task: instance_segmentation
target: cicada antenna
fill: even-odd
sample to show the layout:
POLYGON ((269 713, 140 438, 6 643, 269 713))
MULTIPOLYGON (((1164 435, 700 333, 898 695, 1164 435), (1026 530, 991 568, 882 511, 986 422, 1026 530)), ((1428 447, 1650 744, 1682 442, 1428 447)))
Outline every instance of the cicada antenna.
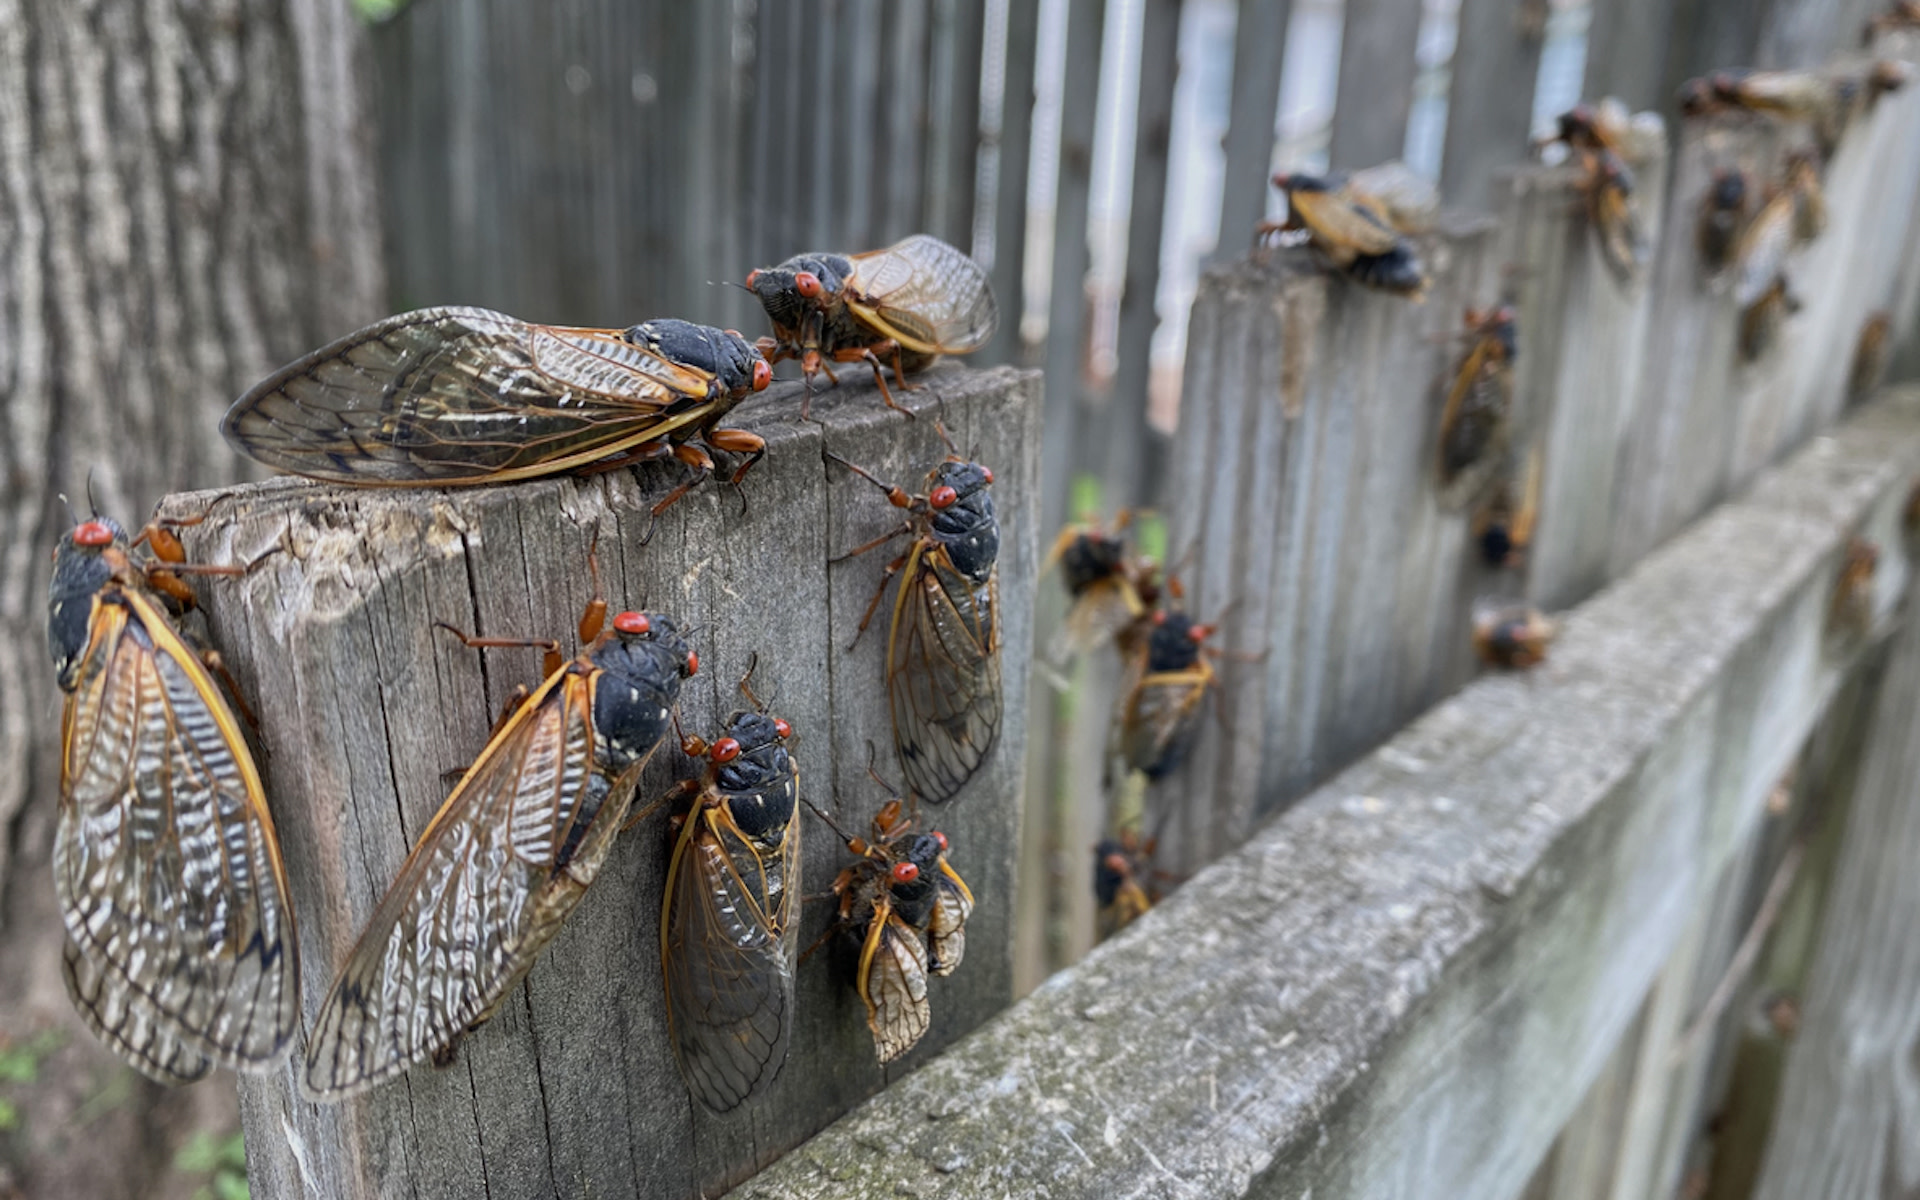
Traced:
POLYGON ((758 713, 765 714, 773 704, 774 696, 771 692, 766 701, 762 701, 750 687, 750 680, 757 666, 757 650, 750 654, 749 664, 737 686, 758 713))
POLYGON ((853 843, 860 840, 846 833, 831 816, 807 798, 802 799, 807 808, 813 812, 815 816, 830 827, 841 839, 851 847, 853 843))
POLYGON ((867 772, 872 779, 893 798, 897 799, 901 798, 901 792, 883 778, 877 771, 877 750, 874 742, 870 740, 866 743, 869 751, 869 759, 867 767, 867 772))
POLYGON ((95 468, 89 467, 86 480, 86 494, 91 516, 98 517, 100 513, 98 504, 94 494, 94 480, 95 468))

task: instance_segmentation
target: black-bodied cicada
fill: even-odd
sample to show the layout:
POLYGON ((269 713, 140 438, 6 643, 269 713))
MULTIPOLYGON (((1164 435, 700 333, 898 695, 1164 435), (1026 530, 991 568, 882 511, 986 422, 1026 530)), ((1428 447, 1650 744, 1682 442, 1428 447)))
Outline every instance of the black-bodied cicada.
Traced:
POLYGON ((178 541, 163 527, 151 526, 130 542, 119 524, 97 516, 65 534, 55 551, 49 610, 50 644, 65 702, 62 723, 61 790, 53 863, 56 892, 68 936, 63 963, 68 992, 84 1023, 125 1061, 156 1080, 177 1084, 201 1078, 216 1064, 253 1072, 268 1069, 283 1056, 299 1020, 297 940, 288 886, 258 769, 236 716, 207 668, 218 659, 190 645, 175 628, 167 610, 191 605, 192 592, 178 576, 187 573, 239 573, 246 568, 186 567, 178 541), (145 543, 152 559, 136 562, 133 551, 145 543))
POLYGON ((1150 779, 1160 779, 1179 766, 1199 729, 1203 702, 1215 683, 1215 672, 1203 653, 1205 640, 1215 632, 1215 626, 1196 623, 1184 611, 1160 609, 1154 612, 1122 645, 1128 660, 1117 720, 1116 739, 1118 756, 1128 769, 1141 771, 1150 779))
POLYGON ((359 330, 280 369, 245 393, 226 414, 221 430, 236 448, 271 467, 323 480, 361 486, 452 486, 497 483, 583 469, 597 470, 670 454, 699 473, 653 506, 656 515, 715 469, 707 447, 745 456, 729 478, 736 484, 765 451, 763 438, 718 424, 747 394, 766 388, 772 372, 757 348, 737 333, 665 318, 618 330, 537 325, 482 308, 442 307, 399 314, 359 330))
POLYGON ((787 721, 766 714, 757 710, 732 713, 722 736, 710 744, 694 736, 682 740, 682 752, 702 762, 701 773, 669 793, 669 801, 692 800, 691 808, 678 816, 662 905, 660 943, 672 1045, 689 1090, 712 1112, 725 1114, 766 1089, 776 1079, 786 1057, 793 1024, 796 939, 799 927, 801 875, 797 764, 786 747, 792 732, 787 721))
POLYGON ((947 976, 961 964, 965 949, 965 925, 975 904, 970 890, 945 857, 950 844, 940 832, 915 833, 897 798, 887 802, 873 819, 870 838, 842 837, 860 859, 840 872, 831 889, 839 899, 839 927, 857 940, 860 947, 855 984, 865 1006, 878 1060, 883 1065, 903 1056, 931 1027, 928 976, 947 976))
POLYGON ((1543 662, 1557 630, 1556 624, 1536 609, 1524 605, 1484 606, 1474 616, 1472 639, 1475 650, 1488 665, 1506 669, 1526 669, 1543 662))
POLYGON ((1094 522, 1077 522, 1062 529, 1047 557, 1047 566, 1056 565, 1073 604, 1058 634, 1052 655, 1057 662, 1090 651, 1108 642, 1144 615, 1157 592, 1156 569, 1150 561, 1129 556, 1124 535, 1133 514, 1122 510, 1109 530, 1094 522))
POLYGON ((803 402, 802 417, 807 415, 814 375, 823 372, 837 384, 830 363, 866 362, 887 406, 898 408, 881 371, 887 365, 905 389, 905 372, 922 369, 940 355, 964 355, 985 346, 997 325, 997 311, 987 273, 965 253, 936 237, 919 233, 881 250, 851 254, 812 252, 796 255, 777 265, 751 271, 745 284, 760 300, 775 330, 758 344, 770 362, 798 358, 808 385, 809 401, 803 402))
POLYGON ((1473 515, 1471 530, 1483 562, 1489 567, 1519 569, 1525 564, 1537 518, 1542 480, 1542 455, 1537 445, 1527 455, 1518 480, 1508 479, 1500 481, 1486 501, 1473 515))
POLYGON ((1370 287, 1408 296, 1416 301, 1423 299, 1429 281, 1412 243, 1392 221, 1383 203, 1374 197, 1324 178, 1295 172, 1273 175, 1272 184, 1286 193, 1289 214, 1282 222, 1263 221, 1256 229, 1256 242, 1276 233, 1306 231, 1313 245, 1332 266, 1370 287))
POLYGON ((928 473, 925 495, 913 495, 830 453, 830 457, 884 490, 893 506, 907 510, 910 519, 899 528, 840 557, 853 557, 905 533, 914 535, 910 548, 890 563, 859 625, 864 632, 884 594, 887 580, 901 574, 887 650, 886 679, 897 752, 910 792, 935 805, 952 799, 980 767, 996 740, 1002 711, 996 562, 1001 538, 990 492, 992 470, 954 455, 928 473))
POLYGON ((1099 939, 1104 941, 1145 913, 1159 898, 1153 883, 1152 858, 1156 845, 1152 839, 1143 841, 1136 830, 1126 829, 1115 837, 1103 838, 1094 849, 1093 886, 1097 903, 1096 928, 1099 939))
POLYGON ((1438 466, 1440 503, 1449 508, 1466 507, 1484 498, 1508 458, 1514 383, 1514 362, 1517 357, 1516 314, 1512 307, 1503 305, 1488 312, 1469 308, 1465 320, 1470 346, 1453 374, 1440 420, 1438 466))
POLYGON ((538 646, 546 648, 545 680, 536 690, 517 697, 412 849, 328 991, 308 1043, 302 1088, 310 1098, 335 1102, 374 1086, 428 1059, 445 1062, 464 1033, 486 1021, 530 968, 591 884, 627 819, 639 773, 670 728, 683 680, 697 672, 698 660, 669 616, 621 611, 602 632, 606 604, 596 597, 580 622, 581 654, 565 661, 556 641, 469 637, 443 624, 471 647, 538 646))
POLYGON ((1696 227, 1696 245, 1702 266, 1709 276, 1715 275, 1726 267, 1732 259, 1747 222, 1751 191, 1745 172, 1737 168, 1720 168, 1713 173, 1712 182, 1700 202, 1696 227))

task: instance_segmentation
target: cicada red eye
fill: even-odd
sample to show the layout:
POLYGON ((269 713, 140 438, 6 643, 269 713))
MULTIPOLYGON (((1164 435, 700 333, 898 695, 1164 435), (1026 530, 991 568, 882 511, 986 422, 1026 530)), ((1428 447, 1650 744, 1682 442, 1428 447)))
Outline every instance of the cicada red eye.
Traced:
POLYGON ((745 286, 750 289, 754 288, 760 270, 756 268, 750 272, 745 281, 745 286))
POLYGON ((990 468, 982 467, 981 469, 984 482, 990 485, 994 482, 994 474, 990 468))
POLYGON ((89 520, 76 528, 73 534, 73 540, 76 545, 91 547, 103 547, 111 544, 113 540, 112 530, 106 523, 98 520, 89 520))
POLYGON ((708 755, 711 761, 717 764, 724 764, 737 758, 741 752, 741 747, 737 740, 730 738, 721 738, 710 747, 708 755))
POLYGON ((1189 638, 1197 643, 1204 641, 1213 631, 1213 627, 1209 625, 1195 625, 1190 627, 1188 634, 1189 638))
POLYGON ((772 370, 769 364, 763 360, 755 363, 753 373, 752 390, 756 392, 764 390, 772 382, 772 370))
POLYGON ((1116 874, 1124 875, 1131 873, 1131 864, 1123 854, 1115 853, 1108 855, 1103 862, 1107 870, 1116 874))
POLYGON ((690 676, 697 674, 699 665, 699 660, 697 652, 689 652, 687 659, 687 674, 690 676))
POLYGON ((952 506, 958 500, 958 495, 955 489, 946 485, 941 485, 933 490, 929 496, 929 504, 935 509, 945 509, 952 506))
POLYGON ((810 299, 818 299, 823 293, 823 288, 821 282, 817 276, 810 272, 800 272, 795 275, 795 287, 803 297, 810 299))
POLYGON ((945 853, 949 847, 949 843, 945 833, 938 831, 934 831, 931 835, 936 841, 942 853, 945 853))
POLYGON ((614 628, 620 633, 632 635, 642 635, 650 632, 650 620, 646 614, 632 611, 628 611, 617 614, 613 621, 614 628))
POLYGON ((779 738, 785 739, 791 736, 791 727, 787 720, 776 718, 774 724, 775 730, 779 738))
POLYGON ((919 873, 919 868, 912 862, 901 862, 893 865, 890 872, 892 880, 896 883, 911 883, 917 880, 919 873))
POLYGON ((1152 623, 1157 626, 1165 624, 1166 618, 1166 614, 1164 610, 1156 611, 1152 614, 1152 623))

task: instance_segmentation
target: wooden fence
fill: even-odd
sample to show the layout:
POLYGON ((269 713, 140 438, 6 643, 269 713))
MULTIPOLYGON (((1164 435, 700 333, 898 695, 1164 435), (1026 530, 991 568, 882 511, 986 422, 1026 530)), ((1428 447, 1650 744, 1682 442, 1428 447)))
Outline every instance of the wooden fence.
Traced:
MULTIPOLYGON (((862 248, 920 228, 991 251, 1004 326, 982 360, 1044 370, 942 368, 916 403, 995 467, 1003 517, 1008 709, 992 767, 947 825, 979 902, 966 967, 934 990, 935 1027, 910 1077, 877 1071, 843 966, 825 951, 803 968, 794 1055, 775 1090, 747 1116, 714 1121, 685 1099, 662 1036, 652 933, 665 847, 623 850, 512 1005, 463 1047, 461 1061, 332 1109, 298 1101, 290 1074, 242 1086, 254 1195, 711 1194, 773 1164, 744 1194, 1636 1197, 1673 1194, 1685 1176, 1779 1188, 1840 1156, 1865 1177, 1899 1179, 1898 1150, 1766 1135, 1775 1117, 1844 1105, 1881 1139, 1904 1092, 1838 1085, 1821 1073, 1868 1005, 1876 1078, 1906 1084, 1907 959, 1875 947, 1915 901, 1894 885, 1913 769, 1901 732, 1919 676, 1901 515, 1920 456, 1920 397, 1842 417, 1854 337, 1873 310, 1912 330, 1920 293, 1920 93, 1891 95, 1849 133, 1827 170, 1830 230, 1788 262, 1803 305, 1768 358, 1738 363, 1732 300, 1701 285, 1691 252, 1694 209, 1712 169, 1735 162, 1768 179, 1803 132, 1756 120, 1673 123, 1646 143, 1635 200, 1656 252, 1639 282, 1622 287, 1597 259, 1570 167, 1522 166, 1539 42, 1526 5, 1462 0, 1441 187, 1480 211, 1450 213, 1423 246, 1436 282, 1424 307, 1354 289, 1292 250, 1238 254, 1264 202, 1289 5, 1245 0, 1234 56, 1219 255, 1194 304, 1176 443, 1149 426, 1147 385, 1182 4, 1141 0, 1139 124, 1116 374, 1088 372, 1087 223, 1102 29, 1123 7, 1060 0, 1068 88, 1062 107, 1044 342, 1018 335, 1040 5, 956 1, 581 5, 537 19, 515 4, 417 2, 377 34, 394 304, 491 303, 536 319, 617 325, 664 311, 760 327, 746 294, 711 284, 810 245, 862 248), (1036 559, 1082 478, 1106 501, 1161 505, 1195 613, 1224 620, 1222 687, 1190 768, 1151 799, 1172 811, 1161 862, 1189 880, 1161 909, 976 1032, 1033 981, 1089 950, 1088 850, 1108 814, 1098 783, 1112 666, 1084 663, 1064 693, 1024 669, 1062 610, 1036 559), (1517 438, 1542 461, 1540 524, 1524 571, 1479 566, 1468 522, 1432 499, 1431 450, 1460 310, 1514 290, 1520 319, 1517 438), (1552 662, 1535 675, 1470 683, 1469 610, 1495 593, 1573 611, 1552 662), (1864 632, 1832 627, 1832 581, 1855 535, 1882 551, 1864 632), (1805 1019, 1789 1054, 1781 997, 1805 1019)), ((268 775, 305 927, 308 1008, 511 683, 533 678, 532 652, 467 650, 430 632, 436 618, 500 633, 567 630, 586 596, 577 565, 597 528, 612 592, 698 621, 705 672, 685 704, 689 731, 711 728, 752 650, 801 733, 802 790, 856 825, 880 798, 864 778, 867 740, 887 738, 876 636, 843 655, 878 565, 824 562, 890 520, 876 493, 819 457, 828 448, 911 482, 937 454, 929 422, 897 418, 851 381, 795 421, 788 387, 742 410, 773 446, 742 517, 724 488, 688 496, 643 551, 635 512, 667 485, 662 469, 421 498, 271 483, 194 549, 212 560, 291 547, 242 586, 209 588, 211 627, 261 713, 268 775)), ((1866 4, 1779 0, 1738 31, 1706 2, 1628 0, 1594 10, 1587 88, 1663 103, 1679 75, 1740 59, 1815 62, 1853 32, 1866 4)), ((1355 82, 1411 58, 1401 6, 1347 0, 1334 159, 1404 140, 1409 100, 1355 82)), ((814 882, 844 855, 818 826, 805 845, 814 882)))

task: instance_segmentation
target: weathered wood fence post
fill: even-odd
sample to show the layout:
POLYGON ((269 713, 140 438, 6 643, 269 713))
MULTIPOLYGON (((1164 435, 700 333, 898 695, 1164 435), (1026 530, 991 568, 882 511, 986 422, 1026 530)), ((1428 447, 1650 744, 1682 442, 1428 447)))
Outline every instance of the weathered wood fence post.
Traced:
MULTIPOLYGON (((416 836, 448 792, 442 773, 471 761, 512 687, 540 679, 537 650, 468 650, 432 624, 441 620, 491 636, 559 636, 566 645, 590 591, 585 558, 594 537, 610 604, 655 607, 691 624, 702 667, 682 697, 684 728, 707 737, 740 701, 734 685, 756 653, 755 688, 796 728, 803 795, 858 832, 886 797, 867 777, 869 743, 879 746, 878 769, 897 780, 883 677, 889 610, 848 650, 889 553, 828 561, 900 521, 878 490, 822 456, 827 450, 914 489, 945 452, 933 424, 943 418, 956 444, 993 468, 1004 539, 999 557, 1005 706, 998 748, 956 801, 927 815, 952 839, 952 859, 978 898, 962 969, 932 986, 933 1029, 905 1065, 910 1067, 1005 1005, 1011 994, 1012 861, 1020 804, 1036 537, 1039 388, 1036 373, 946 366, 926 375, 927 390, 906 395, 919 420, 886 411, 871 387, 846 384, 814 397, 812 422, 797 419, 799 387, 785 384, 743 407, 741 423, 768 438, 769 453, 737 494, 721 485, 698 488, 667 513, 646 545, 647 507, 668 485, 677 466, 461 491, 346 491, 288 479, 239 489, 192 540, 199 559, 222 562, 285 548, 244 581, 205 588, 210 627, 260 717, 264 771, 301 922, 304 1008, 309 1015, 416 836)), ((337 1107, 308 1104, 293 1087, 300 1060, 241 1087, 254 1196, 675 1196, 717 1192, 763 1166, 883 1084, 842 946, 826 945, 802 967, 792 1053, 772 1091, 731 1118, 713 1119, 689 1098, 670 1054, 663 1015, 656 932, 667 846, 660 817, 628 833, 571 920, 497 1016, 464 1042, 450 1070, 422 1069, 337 1107)), ((805 890, 821 893, 848 856, 831 830, 805 816, 805 890)), ((686 772, 678 750, 663 748, 641 786, 649 799, 686 772)), ((808 905, 801 945, 827 929, 832 904, 808 905)))

